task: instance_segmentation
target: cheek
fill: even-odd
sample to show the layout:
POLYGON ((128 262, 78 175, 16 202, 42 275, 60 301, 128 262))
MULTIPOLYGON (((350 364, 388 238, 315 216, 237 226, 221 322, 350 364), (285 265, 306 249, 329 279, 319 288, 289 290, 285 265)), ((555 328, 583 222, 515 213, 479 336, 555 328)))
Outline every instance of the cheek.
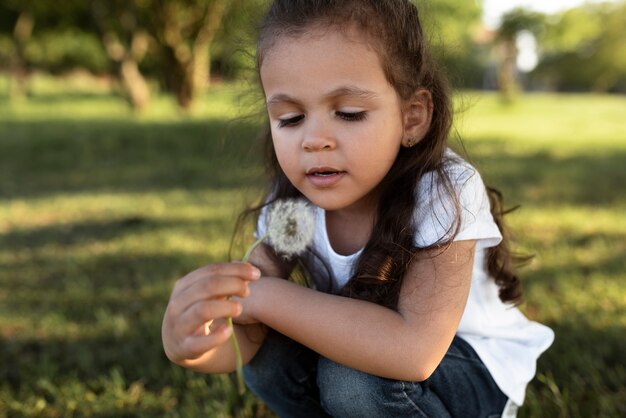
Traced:
POLYGON ((367 168, 363 172, 364 176, 376 178, 386 175, 393 164, 397 155, 395 148, 387 148, 378 150, 378 152, 371 152, 361 155, 359 160, 361 166, 367 168))
POLYGON ((296 149, 294 149, 294 145, 286 138, 278 133, 278 134, 272 131, 272 135, 273 141, 274 151, 280 166, 285 173, 289 176, 290 172, 295 164, 296 149))
POLYGON ((372 181, 376 182, 382 179, 387 173, 395 161, 401 146, 401 134, 398 132, 391 133, 382 131, 371 131, 367 141, 363 141, 360 145, 351 149, 351 160, 358 163, 360 167, 365 167, 366 169, 362 171, 362 175, 372 181))

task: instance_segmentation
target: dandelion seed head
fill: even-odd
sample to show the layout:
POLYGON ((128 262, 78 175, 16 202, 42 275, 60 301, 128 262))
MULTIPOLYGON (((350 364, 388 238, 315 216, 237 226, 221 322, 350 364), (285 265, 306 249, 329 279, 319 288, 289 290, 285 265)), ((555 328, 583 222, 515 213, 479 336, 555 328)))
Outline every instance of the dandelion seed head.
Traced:
POLYGON ((277 252, 282 254, 287 258, 302 253, 313 239, 315 220, 313 208, 305 201, 301 199, 283 199, 275 202, 272 206, 268 214, 268 239, 270 243, 277 252))

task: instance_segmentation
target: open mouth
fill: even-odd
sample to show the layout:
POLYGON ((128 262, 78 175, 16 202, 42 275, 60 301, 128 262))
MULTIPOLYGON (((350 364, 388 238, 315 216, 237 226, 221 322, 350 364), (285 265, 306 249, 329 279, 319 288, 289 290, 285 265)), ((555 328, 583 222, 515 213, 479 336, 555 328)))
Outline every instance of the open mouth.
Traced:
POLYGON ((318 187, 325 188, 333 186, 339 182, 344 176, 347 172, 330 167, 314 167, 316 168, 309 169, 306 174, 308 179, 314 186, 318 187))
POLYGON ((311 175, 318 177, 328 177, 342 173, 338 171, 320 171, 318 172, 313 172, 311 175))
POLYGON ((331 176, 345 173, 346 172, 330 167, 317 167, 307 170, 306 174, 310 176, 321 177, 329 177, 331 176))

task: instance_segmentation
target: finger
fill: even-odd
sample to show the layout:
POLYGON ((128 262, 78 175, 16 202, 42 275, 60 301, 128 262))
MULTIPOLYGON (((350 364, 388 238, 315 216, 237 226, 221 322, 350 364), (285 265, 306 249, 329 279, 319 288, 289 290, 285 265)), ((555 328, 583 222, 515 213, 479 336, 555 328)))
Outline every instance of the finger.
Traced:
POLYGON ((181 348, 184 354, 184 358, 191 359, 197 358, 214 348, 226 342, 229 338, 232 332, 231 328, 224 324, 213 330, 212 329, 210 335, 200 336, 191 336, 186 338, 181 348))
POLYGON ((221 263, 208 265, 200 268, 190 273, 178 281, 177 282, 172 293, 173 296, 185 290, 196 283, 210 277, 229 276, 233 276, 238 277, 244 280, 257 280, 261 275, 260 270, 249 263, 235 262, 229 263, 221 263))
POLYGON ((228 263, 223 263, 211 264, 200 268, 190 273, 188 280, 189 285, 193 284, 195 281, 200 280, 205 277, 233 276, 238 277, 244 280, 255 280, 259 278, 261 274, 260 270, 251 264, 239 262, 232 262, 228 263))
POLYGON ((248 282, 237 277, 217 277, 219 278, 208 279, 198 282, 174 296, 170 302, 172 314, 176 316, 187 310, 191 306, 201 301, 215 299, 219 300, 234 296, 242 298, 247 297, 250 293, 248 282))
POLYGON ((242 306, 237 302, 229 300, 211 300, 209 301, 202 301, 195 304, 186 311, 181 314, 178 321, 180 332, 184 335, 193 335, 198 328, 203 326, 207 322, 211 321, 218 318, 222 318, 235 317, 240 315, 242 311, 242 306))
POLYGON ((227 296, 232 296, 245 297, 249 295, 248 281, 236 276, 220 276, 198 281, 196 283, 180 293, 181 296, 188 297, 195 294, 198 295, 202 298, 217 298, 227 296))

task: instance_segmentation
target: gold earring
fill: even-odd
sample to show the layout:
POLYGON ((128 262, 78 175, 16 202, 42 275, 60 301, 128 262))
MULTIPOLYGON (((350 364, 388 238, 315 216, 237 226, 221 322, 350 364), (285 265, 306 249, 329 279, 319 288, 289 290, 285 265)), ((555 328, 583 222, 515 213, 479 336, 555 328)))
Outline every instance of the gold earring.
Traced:
POLYGON ((408 137, 406 141, 406 145, 409 149, 410 148, 417 144, 418 141, 417 138, 413 137, 408 137))

